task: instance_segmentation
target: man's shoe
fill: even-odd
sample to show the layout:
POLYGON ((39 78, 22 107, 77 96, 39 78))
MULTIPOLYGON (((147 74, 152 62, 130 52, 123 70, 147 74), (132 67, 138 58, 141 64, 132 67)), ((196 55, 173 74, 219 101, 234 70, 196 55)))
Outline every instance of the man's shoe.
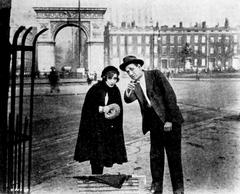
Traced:
POLYGON ((162 194, 162 187, 160 183, 156 182, 157 183, 152 183, 151 187, 150 192, 154 194, 162 194))

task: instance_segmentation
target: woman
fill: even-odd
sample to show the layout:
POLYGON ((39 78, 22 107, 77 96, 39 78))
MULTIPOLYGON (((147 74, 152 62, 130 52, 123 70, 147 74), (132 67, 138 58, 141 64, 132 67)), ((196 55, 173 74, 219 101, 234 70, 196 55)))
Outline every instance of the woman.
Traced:
POLYGON ((121 97, 120 92, 116 84, 119 80, 119 73, 118 69, 113 66, 107 66, 102 72, 102 80, 92 86, 87 93, 85 99, 83 106, 78 137, 75 151, 74 160, 81 162, 86 161, 90 161, 92 172, 92 174, 102 174, 104 167, 112 167, 114 163, 121 164, 127 161, 126 150, 124 142, 123 129, 123 110, 121 97))

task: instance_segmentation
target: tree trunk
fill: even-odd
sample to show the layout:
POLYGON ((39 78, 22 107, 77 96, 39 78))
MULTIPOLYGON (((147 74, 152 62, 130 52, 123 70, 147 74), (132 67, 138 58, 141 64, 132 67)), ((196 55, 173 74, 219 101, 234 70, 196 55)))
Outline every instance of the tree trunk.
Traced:
POLYGON ((6 144, 7 144, 6 140, 7 135, 6 131, 7 129, 8 107, 8 97, 9 83, 10 49, 9 39, 10 31, 10 16, 11 4, 11 0, 1 0, 0 3, 0 47, 1 59, 0 82, 1 93, 0 98, 0 193, 4 193, 6 189, 6 165, 7 161, 6 152, 6 144))

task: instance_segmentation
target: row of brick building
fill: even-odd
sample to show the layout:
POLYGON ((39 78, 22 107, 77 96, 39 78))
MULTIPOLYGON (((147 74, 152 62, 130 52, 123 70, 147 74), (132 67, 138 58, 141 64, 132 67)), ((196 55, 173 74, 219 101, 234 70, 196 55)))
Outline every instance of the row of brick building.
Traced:
POLYGON ((105 28, 104 41, 104 49, 105 65, 116 65, 121 63, 124 56, 129 55, 133 55, 137 56, 145 61, 144 67, 147 69, 152 69, 157 68, 163 71, 170 69, 176 71, 196 70, 197 69, 208 71, 209 70, 214 70, 218 71, 236 69, 240 69, 240 46, 239 42, 240 38, 240 30, 237 28, 233 28, 229 27, 227 18, 223 27, 216 26, 214 27, 207 27, 206 22, 202 22, 201 25, 197 24, 193 27, 183 27, 182 22, 180 22, 178 27, 174 26, 170 27, 164 26, 159 27, 157 23, 155 26, 137 27, 133 22, 130 24, 122 23, 122 27, 116 27, 108 23, 105 28), (184 55, 184 50, 187 46, 190 52, 184 55))

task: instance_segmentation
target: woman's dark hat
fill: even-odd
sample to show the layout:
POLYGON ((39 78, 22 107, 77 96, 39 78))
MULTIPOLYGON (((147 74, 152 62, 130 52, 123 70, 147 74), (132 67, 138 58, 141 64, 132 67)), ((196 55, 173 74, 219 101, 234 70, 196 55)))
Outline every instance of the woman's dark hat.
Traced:
POLYGON ((113 66, 108 66, 104 68, 102 72, 101 77, 102 77, 106 76, 107 72, 112 71, 116 72, 116 73, 119 77, 119 72, 117 68, 113 66))
POLYGON ((132 64, 132 63, 135 64, 140 64, 142 66, 144 63, 144 61, 140 59, 138 59, 134 56, 127 56, 123 58, 123 62, 119 67, 122 71, 126 71, 125 69, 127 65, 132 64))

